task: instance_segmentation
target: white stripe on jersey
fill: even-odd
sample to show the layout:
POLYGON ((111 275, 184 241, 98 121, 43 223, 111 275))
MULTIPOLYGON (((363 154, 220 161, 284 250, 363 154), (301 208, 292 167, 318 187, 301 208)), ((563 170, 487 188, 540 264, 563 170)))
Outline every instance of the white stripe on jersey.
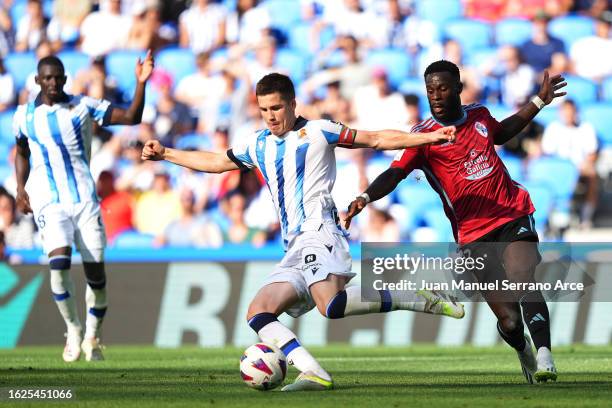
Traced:
POLYGON ((232 147, 232 153, 239 162, 249 168, 256 167, 260 169, 266 181, 278 214, 285 246, 290 242, 293 236, 301 231, 318 229, 324 220, 332 220, 336 217, 335 213, 336 209, 331 195, 336 175, 336 168, 334 148, 337 144, 343 125, 324 120, 310 121, 300 118, 294 129, 281 137, 274 136, 267 130, 262 131, 247 140, 240 141, 232 147))
POLYGON ((92 118, 102 125, 110 105, 109 102, 86 97, 68 95, 66 101, 51 106, 42 104, 39 100, 18 107, 13 122, 14 136, 22 141, 26 138, 31 152, 31 169, 27 184, 27 188, 33 209, 40 209, 49 203, 77 203, 91 201, 97 202, 95 184, 89 169, 92 134, 92 118))

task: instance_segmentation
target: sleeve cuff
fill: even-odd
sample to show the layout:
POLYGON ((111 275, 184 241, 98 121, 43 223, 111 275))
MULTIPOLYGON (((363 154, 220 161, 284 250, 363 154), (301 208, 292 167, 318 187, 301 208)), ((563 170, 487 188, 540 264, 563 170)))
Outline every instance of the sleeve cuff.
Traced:
POLYGON ((112 113, 114 109, 114 108, 112 105, 108 107, 102 119, 102 126, 107 126, 111 124, 111 121, 112 113))
POLYGON ((246 172, 250 170, 243 162, 237 159, 233 152, 233 149, 229 149, 228 151, 227 149, 227 154, 228 158, 238 166, 241 172, 246 172))

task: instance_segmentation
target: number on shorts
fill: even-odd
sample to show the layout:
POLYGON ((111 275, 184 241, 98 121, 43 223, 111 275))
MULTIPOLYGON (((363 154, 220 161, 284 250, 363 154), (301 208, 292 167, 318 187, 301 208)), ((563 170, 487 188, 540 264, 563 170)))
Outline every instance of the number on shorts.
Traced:
POLYGON ((44 217, 44 215, 39 215, 37 219, 38 224, 41 229, 45 227, 46 223, 44 217))

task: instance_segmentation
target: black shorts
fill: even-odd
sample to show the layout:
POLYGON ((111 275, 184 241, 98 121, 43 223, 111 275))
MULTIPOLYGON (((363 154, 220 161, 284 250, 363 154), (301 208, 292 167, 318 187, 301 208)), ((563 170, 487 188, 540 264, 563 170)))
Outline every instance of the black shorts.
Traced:
POLYGON ((486 282, 499 279, 505 279, 506 275, 503 264, 503 255, 504 251, 509 244, 516 241, 522 241, 539 242, 539 238, 535 226, 533 215, 529 214, 504 224, 473 242, 463 245, 460 249, 461 253, 464 257, 481 258, 485 267, 480 269, 474 268, 472 272, 480 282, 486 282))

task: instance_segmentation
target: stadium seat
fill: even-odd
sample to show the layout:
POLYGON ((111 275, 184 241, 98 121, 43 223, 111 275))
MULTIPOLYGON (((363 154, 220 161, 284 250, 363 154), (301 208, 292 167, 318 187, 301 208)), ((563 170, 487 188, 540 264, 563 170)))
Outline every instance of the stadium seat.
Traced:
POLYGON ((12 129, 12 125, 13 117, 15 110, 8 110, 0 113, 0 143, 5 144, 13 144, 15 140, 12 129))
POLYGON ((285 70, 288 71, 289 75, 296 85, 300 83, 305 79, 307 71, 309 65, 307 57, 297 51, 287 48, 282 48, 278 50, 276 60, 276 65, 285 70))
POLYGON ((445 31, 446 37, 456 40, 461 44, 464 54, 468 54, 480 48, 489 47, 491 42, 492 32, 492 28, 490 24, 481 21, 469 19, 463 19, 450 22, 446 24, 445 31))
POLYGON ((428 227, 432 228, 436 233, 438 237, 438 242, 453 242, 454 238, 451 224, 444 212, 443 208, 440 206, 436 208, 431 208, 426 211, 423 215, 423 219, 428 227))
POLYGON ((267 0, 262 3, 262 6, 266 7, 270 16, 272 26, 280 29, 286 33, 290 32, 291 27, 302 20, 301 2, 292 0, 267 0))
POLYGON ((564 211, 569 208, 569 203, 574 192, 579 173, 577 168, 571 161, 557 157, 547 156, 531 162, 528 167, 527 178, 528 182, 538 182, 549 186, 555 197, 555 208, 564 211))
POLYGON ((559 120, 559 111, 558 107, 549 105, 540 111, 534 119, 538 123, 545 127, 551 123, 555 121, 559 120))
POLYGON ((190 49, 175 47, 166 48, 158 52, 155 59, 156 61, 156 66, 162 68, 171 74, 175 85, 186 76, 195 72, 196 72, 196 68, 194 54, 190 49))
POLYGON ((590 80, 585 78, 573 75, 564 75, 567 85, 564 90, 570 98, 574 100, 576 104, 581 106, 595 102, 597 99, 597 84, 590 80))
POLYGON ((22 53, 11 53, 6 56, 4 60, 5 67, 12 76, 13 77, 16 89, 20 89, 24 87, 28 77, 31 73, 36 71, 37 62, 35 54, 32 52, 26 52, 22 53))
POLYGON ((581 117, 583 121, 591 123, 595 129, 600 142, 604 147, 612 147, 612 128, 611 124, 612 112, 612 103, 600 103, 587 106, 581 110, 581 117))
POLYGON ((545 184, 534 182, 527 182, 523 184, 529 193, 533 204, 536 210, 534 214, 534 218, 536 225, 536 230, 543 232, 548 221, 554 205, 554 196, 550 188, 545 184))
POLYGON ((497 105, 486 105, 486 106, 490 113, 497 121, 501 121, 509 116, 514 113, 513 109, 507 107, 506 105, 499 104, 497 105))
POLYGON ((513 155, 507 154, 503 154, 505 155, 501 155, 502 160, 512 179, 520 183, 523 179, 523 163, 521 159, 513 155))
POLYGON ((419 17, 423 19, 428 20, 440 26, 449 21, 460 17, 464 14, 460 0, 437 0, 435 1, 427 0, 425 1, 416 1, 416 12, 419 17))
POLYGON ((610 78, 605 79, 602 84, 602 96, 605 101, 612 102, 612 77, 608 77, 610 78))
POLYGON ((562 40, 566 47, 566 51, 568 51, 574 42, 579 39, 594 34, 594 26, 593 21, 591 18, 584 16, 570 15, 572 16, 565 16, 556 18, 550 21, 548 28, 550 34, 562 40))
POLYGON ((318 37, 314 37, 313 25, 310 23, 300 23, 291 28, 289 35, 289 47, 304 54, 311 55, 317 51, 327 46, 335 37, 335 31, 332 26, 327 26, 320 31, 318 37))
POLYGON ((498 56, 498 47, 487 47, 485 48, 481 48, 474 50, 468 54, 465 58, 467 65, 472 67, 495 66, 498 56))
POLYGON ((371 51, 367 56, 365 60, 366 64, 372 67, 381 67, 385 68, 389 81, 393 87, 397 87, 407 78, 410 72, 411 64, 411 59, 404 50, 391 48, 371 51))
POLYGON ((106 63, 108 74, 116 78, 118 82, 119 89, 131 98, 131 93, 135 87, 136 81, 133 73, 137 59, 139 58, 144 59, 145 53, 141 51, 127 50, 112 51, 107 57, 106 63))
POLYGON ((426 91, 424 82, 422 78, 416 77, 408 77, 402 81, 398 88, 399 92, 405 95, 410 94, 415 94, 422 98, 426 96, 426 91))
POLYGON ((10 16, 13 23, 13 27, 15 30, 18 25, 20 20, 26 13, 27 1, 25 0, 15 0, 10 7, 10 16))
POLYGON ((500 20, 495 26, 495 41, 497 45, 508 45, 519 46, 530 39, 532 31, 532 25, 529 20, 509 18, 509 19, 500 20))
POLYGON ((71 50, 66 50, 60 52, 58 56, 62 61, 65 67, 65 71, 75 78, 78 72, 88 68, 90 64, 90 57, 86 54, 79 51, 71 50))
POLYGON ((425 211, 433 206, 438 207, 440 206, 440 198, 438 195, 428 183, 424 181, 417 183, 408 183, 404 182, 399 185, 397 189, 397 197, 399 202, 407 207, 408 209, 416 214, 423 214, 425 211))
POLYGON ((154 240, 153 235, 143 234, 133 230, 129 230, 122 233, 116 237, 113 243, 113 246, 119 248, 151 248, 154 240))
POLYGON ((193 133, 194 134, 190 134, 184 135, 177 139, 175 146, 176 148, 184 150, 187 149, 192 149, 205 150, 211 148, 211 141, 209 135, 193 133))

